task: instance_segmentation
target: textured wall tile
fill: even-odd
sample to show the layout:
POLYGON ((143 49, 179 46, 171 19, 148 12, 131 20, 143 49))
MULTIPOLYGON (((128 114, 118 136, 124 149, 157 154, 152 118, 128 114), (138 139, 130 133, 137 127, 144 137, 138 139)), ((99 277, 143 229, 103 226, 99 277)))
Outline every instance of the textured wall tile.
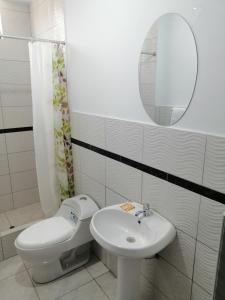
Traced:
POLYGON ((206 137, 201 134, 191 132, 171 129, 168 131, 169 147, 169 151, 167 156, 168 162, 168 172, 172 174, 183 178, 200 184, 202 183, 202 179, 204 160, 206 137))
POLYGON ((71 117, 72 137, 90 144, 101 148, 105 148, 105 133, 104 122, 104 118, 92 115, 77 113, 73 113, 72 112, 71 117))
POLYGON ((126 157, 137 161, 141 162, 142 157, 143 135, 143 129, 141 125, 137 123, 119 120, 113 119, 106 119, 106 149, 110 151, 126 157))
POLYGON ((22 152, 10 154, 8 155, 10 172, 12 173, 35 169, 36 165, 35 164, 35 156, 34 151, 25 151, 27 152, 22 152))
POLYGON ((127 201, 127 199, 118 194, 107 188, 106 189, 106 206, 109 206, 119 204, 127 201))
POLYGON ((186 277, 175 268, 169 264, 164 260, 164 259, 161 258, 157 259, 143 260, 142 267, 142 271, 145 277, 165 295, 172 300, 189 300, 191 295, 191 280, 186 277))
POLYGON ((106 185, 111 189, 117 192, 123 196, 131 200, 132 201, 140 202, 141 200, 141 187, 142 173, 138 170, 131 167, 123 164, 119 162, 111 160, 112 159, 107 159, 106 162, 106 185))
POLYGON ((172 222, 177 228, 192 236, 192 237, 196 237, 197 233, 198 214, 199 210, 200 197, 196 194, 184 189, 152 176, 147 174, 143 174, 142 201, 150 203, 150 206, 172 222))
POLYGON ((87 149, 81 147, 80 150, 80 154, 81 172, 87 175, 103 185, 105 185, 106 166, 105 157, 99 154, 87 149))
POLYGON ((97 182, 84 174, 82 174, 81 179, 81 187, 80 191, 82 194, 86 194, 93 198, 99 206, 101 208, 105 206, 105 186, 97 182))
POLYGON ((195 250, 195 244, 196 244, 195 240, 188 235, 184 233, 181 231, 177 230, 177 232, 176 239, 167 247, 163 250, 160 254, 164 259, 174 266, 181 272, 187 276, 191 279, 192 279, 195 250))
POLYGON ((73 161, 73 167, 75 172, 75 170, 77 171, 81 171, 81 148, 83 148, 77 145, 73 144, 72 145, 73 161))
POLYGON ((36 187, 37 187, 37 177, 36 170, 30 170, 32 171, 28 171, 17 173, 11 174, 11 178, 12 190, 14 192, 21 191, 26 189, 30 189, 36 187))
POLYGON ((13 200, 14 208, 18 208, 32 204, 40 201, 39 195, 38 188, 31 188, 33 189, 29 189, 16 192, 13 193, 13 200))
POLYGON ((191 300, 212 300, 213 298, 214 297, 199 287, 198 285, 194 284, 193 283, 192 292, 192 296, 191 300))
POLYGON ((211 249, 199 242, 197 244, 194 271, 194 281, 200 286, 211 294, 213 294, 214 287, 217 267, 218 252, 215 251, 211 249))
POLYGON ((223 220, 223 214, 225 211, 225 205, 219 203, 210 199, 202 197, 201 201, 200 210, 199 220, 198 231, 198 235, 197 237, 199 241, 200 241, 211 248, 218 251, 219 249, 220 244, 221 232, 223 220))
POLYGON ((162 128, 163 127, 149 126, 144 126, 144 136, 143 153, 143 157, 142 162, 152 167, 157 168, 164 171, 167 171, 168 157, 167 158, 168 150, 168 129, 162 128))
POLYGON ((207 141, 205 163, 203 182, 204 185, 221 192, 225 194, 225 138, 212 136, 207 136, 207 141))

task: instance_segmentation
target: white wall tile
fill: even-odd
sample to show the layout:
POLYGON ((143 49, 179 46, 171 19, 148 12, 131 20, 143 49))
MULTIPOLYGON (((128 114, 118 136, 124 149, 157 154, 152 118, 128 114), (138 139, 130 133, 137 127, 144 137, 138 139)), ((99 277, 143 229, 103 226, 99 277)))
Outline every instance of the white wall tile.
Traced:
POLYGON ((195 261, 194 272, 194 276, 193 280, 204 289, 207 291, 211 294, 213 294, 215 282, 217 266, 218 252, 211 249, 199 242, 197 242, 196 254, 195 261))
POLYGON ((4 72, 0 72, 0 84, 7 84, 5 83, 12 85, 12 84, 19 85, 29 85, 30 83, 30 67, 29 62, 17 61, 10 61, 0 60, 0 69, 5 71, 4 72))
POLYGON ((204 174, 203 181, 203 185, 224 193, 225 193, 225 138, 212 136, 208 136, 207 139, 206 153, 205 160, 204 174))
POLYGON ((105 186, 97 182, 91 178, 84 174, 77 171, 75 174, 75 184, 76 194, 86 194, 88 195, 95 200, 99 207, 101 208, 105 206, 105 186))
POLYGON ((0 232, 2 232, 9 229, 10 225, 10 224, 6 216, 6 214, 2 214, 4 213, 0 214, 0 232))
POLYGON ((16 238, 19 234, 22 231, 20 230, 13 232, 10 234, 9 234, 2 236, 2 244, 4 259, 6 259, 13 256, 17 255, 17 252, 15 247, 14 244, 16 238))
POLYGON ((105 160, 107 159, 103 156, 90 150, 80 147, 80 151, 81 167, 81 171, 98 182, 104 185, 105 185, 105 179, 106 165, 105 160))
POLYGON ((107 187, 108 187, 114 191, 118 192, 118 193, 132 201, 140 202, 141 200, 141 187, 142 175, 141 171, 111 159, 107 159, 106 162, 106 183, 107 187))
POLYGON ((13 193, 13 200, 14 208, 18 208, 32 204, 39 201, 39 193, 37 188, 33 188, 35 189, 30 189, 17 192, 13 193))
POLYGON ((9 173, 8 160, 7 155, 3 154, 5 155, 0 155, 0 175, 10 174, 9 173))
POLYGON ((11 189, 10 176, 8 175, 2 175, 4 176, 0 176, 0 195, 4 195, 9 194, 11 193, 11 189))
POLYGON ((106 206, 109 206, 119 204, 127 201, 127 199, 118 194, 107 188, 106 189, 106 206))
POLYGON ((10 172, 12 173, 35 169, 35 156, 34 151, 28 151, 26 152, 22 152, 10 154, 8 155, 10 172))
POLYGON ((28 44, 27 41, 18 40, 8 39, 3 39, 1 40, 0 49, 0 59, 8 60, 27 61, 29 60, 28 44))
POLYGON ((24 127, 33 125, 32 116, 32 107, 30 106, 26 106, 22 107, 3 107, 2 109, 3 113, 3 117, 4 127, 7 128, 24 127))
POLYGON ((142 271, 145 277, 165 295, 172 300, 189 300, 191 295, 191 280, 178 271, 174 267, 169 264, 163 259, 159 258, 160 259, 143 260, 142 267, 142 271))
POLYGON ((81 147, 77 145, 73 144, 72 145, 73 161, 73 165, 74 171, 77 170, 77 171, 81 171, 81 157, 80 153, 81 151, 81 147))
POLYGON ((191 300, 212 300, 213 298, 213 296, 208 293, 198 286, 199 285, 193 284, 192 291, 192 296, 191 300))
POLYGON ((37 179, 36 170, 32 170, 30 171, 15 173, 10 175, 11 177, 12 191, 15 192, 33 188, 37 186, 37 179))
POLYGON ((12 194, 10 194, 6 195, 0 196, 0 213, 7 211, 8 211, 13 208, 13 205, 12 194))
POLYGON ((28 131, 26 132, 7 133, 6 135, 6 139, 7 149, 8 153, 12 153, 26 151, 33 150, 34 148, 34 142, 33 135, 33 131, 28 131))
MULTIPOLYGON (((6 154, 7 153, 6 148, 5 134, 0 134, 0 154, 6 154)), ((0 116, 1 114, 1 109, 0 111, 0 116)))
POLYGON ((26 12, 19 12, 15 10, 3 9, 1 12, 2 18, 2 22, 3 30, 4 34, 17 36, 31 36, 30 23, 30 14, 26 12))
POLYGON ((156 126, 144 126, 144 135, 143 156, 143 160, 142 158, 143 163, 155 168, 157 168, 164 171, 167 171, 167 161, 168 157, 167 157, 169 145, 168 147, 168 129, 156 126))
POLYGON ((169 146, 169 150, 167 158, 168 168, 168 172, 172 174, 194 182, 201 184, 202 180, 204 160, 206 137, 202 134, 192 132, 177 130, 168 130, 169 146))
POLYGON ((200 196, 196 194, 189 191, 147 174, 143 174, 142 201, 150 203, 150 206, 172 222, 177 228, 183 231, 193 237, 196 237, 197 233, 197 229, 198 217, 200 201, 200 196))
POLYGON ((196 244, 195 240, 188 235, 179 230, 177 230, 176 237, 174 241, 159 254, 168 262, 174 266, 181 272, 187 276, 191 279, 192 279, 194 261, 195 251, 195 244, 196 244))
POLYGON ((197 183, 202 183, 202 178, 204 159, 205 147, 206 139, 204 135, 191 132, 151 126, 144 126, 144 138, 143 159, 143 163, 167 172, 169 173, 197 183))
POLYGON ((1 101, 0 103, 0 128, 1 130, 4 126, 3 125, 3 116, 2 112, 1 101))
POLYGON ((225 205, 219 203, 210 199, 202 197, 201 201, 199 219, 198 231, 198 235, 197 237, 199 241, 200 241, 211 248, 218 251, 220 246, 221 233, 222 229, 223 219, 223 214, 225 211, 225 205))
POLYGON ((143 128, 140 124, 121 120, 107 118, 105 122, 106 122, 106 149, 111 152, 118 154, 137 161, 141 162, 142 158, 143 134, 143 128))
POLYGON ((15 106, 13 107, 24 106, 30 106, 32 105, 31 90, 30 86, 24 87, 14 86, 9 89, 3 88, 1 88, 1 98, 2 106, 4 107, 15 106))
POLYGON ((72 137, 90 144, 101 148, 105 148, 105 135, 104 122, 104 118, 92 115, 89 115, 77 113, 73 113, 72 112, 71 117, 72 137))

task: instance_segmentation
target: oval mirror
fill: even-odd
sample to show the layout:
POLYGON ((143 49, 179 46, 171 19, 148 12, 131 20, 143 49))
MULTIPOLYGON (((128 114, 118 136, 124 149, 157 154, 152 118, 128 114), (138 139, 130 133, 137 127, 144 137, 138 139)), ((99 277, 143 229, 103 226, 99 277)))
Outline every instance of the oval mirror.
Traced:
POLYGON ((197 64, 198 62, 196 42, 192 31, 188 23, 179 15, 174 13, 170 13, 162 16, 154 23, 147 35, 142 48, 140 56, 139 69, 139 85, 142 102, 146 111, 153 121, 161 125, 172 125, 178 121, 185 113, 189 105, 193 95, 196 83, 197 75, 197 64))

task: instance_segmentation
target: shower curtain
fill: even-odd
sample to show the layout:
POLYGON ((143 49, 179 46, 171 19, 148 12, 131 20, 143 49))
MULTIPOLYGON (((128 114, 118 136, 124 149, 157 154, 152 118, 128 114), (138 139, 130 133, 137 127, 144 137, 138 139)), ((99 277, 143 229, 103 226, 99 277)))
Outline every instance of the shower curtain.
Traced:
POLYGON ((44 213, 47 217, 52 215, 56 212, 60 205, 61 201, 74 195, 74 182, 73 173, 72 150, 70 126, 69 109, 67 95, 67 91, 65 69, 65 46, 61 44, 55 44, 39 42, 34 42, 29 44, 31 72, 32 99, 33 105, 33 127, 35 154, 39 193, 41 205, 44 213))

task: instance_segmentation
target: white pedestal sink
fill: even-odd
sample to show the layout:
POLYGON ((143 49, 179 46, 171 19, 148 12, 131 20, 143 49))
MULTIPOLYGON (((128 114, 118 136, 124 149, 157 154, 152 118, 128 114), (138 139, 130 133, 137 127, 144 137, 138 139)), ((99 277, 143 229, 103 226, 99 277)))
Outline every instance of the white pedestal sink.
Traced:
POLYGON ((151 257, 153 256, 166 247, 175 238, 176 232, 174 226, 167 220, 152 210, 150 216, 144 217, 139 224, 138 217, 134 215, 139 211, 143 210, 143 206, 139 203, 131 202, 136 207, 128 212, 124 212, 120 205, 116 205, 104 208, 95 213, 90 224, 90 229, 93 236, 98 243, 104 248, 113 254, 118 256, 118 275, 117 296, 117 300, 140 300, 140 290, 139 283, 141 259, 151 257))

